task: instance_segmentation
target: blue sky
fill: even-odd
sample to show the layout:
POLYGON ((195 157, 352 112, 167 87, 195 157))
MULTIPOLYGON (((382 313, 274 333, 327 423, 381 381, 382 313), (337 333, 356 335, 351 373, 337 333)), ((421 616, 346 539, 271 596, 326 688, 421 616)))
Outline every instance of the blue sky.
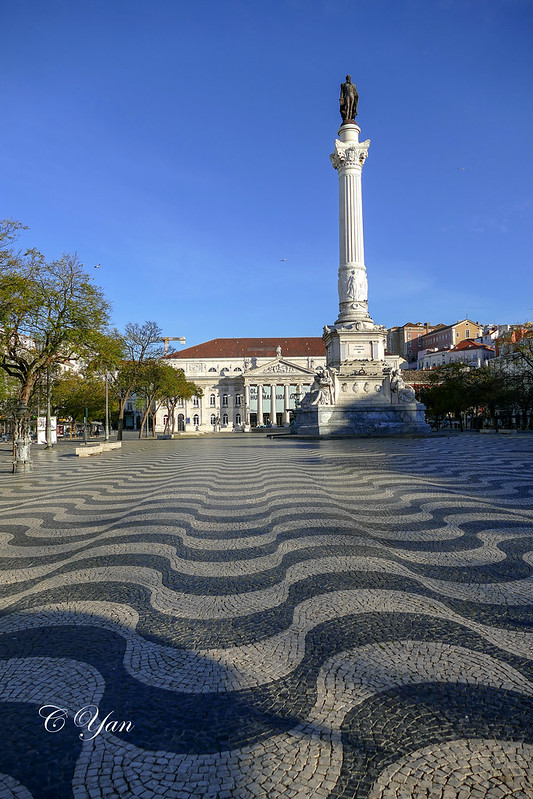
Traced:
POLYGON ((370 312, 376 322, 390 326, 408 321, 453 322, 468 315, 479 322, 522 322, 533 317, 533 185, 531 76, 533 72, 533 3, 529 0, 275 0, 269 2, 140 0, 2 0, 0 216, 17 218, 30 227, 21 244, 40 248, 50 259, 75 250, 89 271, 93 272, 113 305, 113 322, 121 329, 127 321, 156 320, 168 335, 186 336, 188 346, 214 337, 321 335, 322 327, 337 317, 338 219, 338 178, 329 161, 339 124, 338 86, 349 71, 360 95, 358 122, 371 145, 363 173, 363 205, 370 312))

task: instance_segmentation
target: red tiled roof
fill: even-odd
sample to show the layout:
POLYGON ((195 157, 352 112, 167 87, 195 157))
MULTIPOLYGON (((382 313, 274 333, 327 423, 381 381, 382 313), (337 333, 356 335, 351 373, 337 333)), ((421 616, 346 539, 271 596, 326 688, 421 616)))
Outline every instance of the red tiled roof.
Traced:
POLYGON ((322 338, 318 337, 304 338, 219 338, 175 352, 169 354, 164 357, 173 359, 204 358, 270 357, 275 359, 277 346, 281 346, 281 356, 289 358, 307 356, 325 357, 325 346, 322 338))
POLYGON ((493 348, 489 346, 483 344, 469 339, 466 339, 461 341, 455 346, 455 350, 472 349, 485 348, 489 350, 493 350, 493 348))

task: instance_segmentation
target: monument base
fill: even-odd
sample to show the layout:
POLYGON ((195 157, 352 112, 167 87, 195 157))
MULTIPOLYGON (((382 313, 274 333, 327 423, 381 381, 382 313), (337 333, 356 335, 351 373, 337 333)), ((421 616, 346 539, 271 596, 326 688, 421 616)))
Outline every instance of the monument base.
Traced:
POLYGON ((427 435, 431 430, 425 419, 425 406, 417 401, 412 387, 405 383, 399 369, 392 367, 385 359, 380 361, 372 360, 355 360, 343 363, 340 368, 334 367, 319 368, 310 391, 295 412, 293 432, 299 435, 318 437, 327 436, 341 437, 411 435, 427 435))
POLYGON ((430 431, 430 426, 425 422, 423 405, 416 402, 409 407, 393 406, 386 407, 366 406, 362 404, 331 406, 318 405, 303 409, 298 409, 295 413, 294 432, 301 436, 324 437, 390 436, 399 435, 427 435, 430 431))

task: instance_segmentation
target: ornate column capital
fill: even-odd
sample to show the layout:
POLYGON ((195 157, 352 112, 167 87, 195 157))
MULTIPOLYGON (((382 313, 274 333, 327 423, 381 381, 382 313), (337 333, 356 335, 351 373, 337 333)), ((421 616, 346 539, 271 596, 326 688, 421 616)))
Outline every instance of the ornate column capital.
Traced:
POLYGON ((346 167, 362 167, 368 155, 368 151, 370 144, 370 139, 360 143, 352 141, 343 142, 336 138, 335 143, 335 151, 330 156, 331 163, 336 170, 346 167))

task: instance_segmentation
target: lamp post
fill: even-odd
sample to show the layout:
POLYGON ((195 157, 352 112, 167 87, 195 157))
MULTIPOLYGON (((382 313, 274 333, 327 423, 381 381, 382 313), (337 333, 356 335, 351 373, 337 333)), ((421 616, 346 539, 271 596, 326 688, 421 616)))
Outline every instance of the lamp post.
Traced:
POLYGON ((31 441, 28 420, 28 407, 23 401, 19 401, 15 415, 16 419, 15 434, 15 459, 12 465, 13 473, 27 473, 33 471, 33 466, 30 453, 31 441))
POLYGON ((46 423, 46 445, 45 449, 52 449, 53 447, 52 437, 51 414, 50 391, 50 368, 48 365, 46 372, 46 390, 47 400, 46 423))
POLYGON ((106 370, 105 379, 105 441, 108 442, 109 440, 109 408, 108 385, 108 374, 106 370))

